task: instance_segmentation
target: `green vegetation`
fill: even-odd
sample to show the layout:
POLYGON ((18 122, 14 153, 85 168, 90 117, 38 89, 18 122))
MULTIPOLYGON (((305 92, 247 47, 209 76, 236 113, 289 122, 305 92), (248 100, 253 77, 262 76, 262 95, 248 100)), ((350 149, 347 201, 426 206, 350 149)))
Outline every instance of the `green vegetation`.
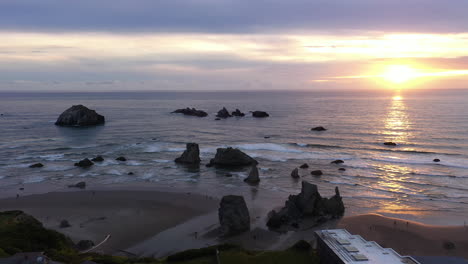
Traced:
POLYGON ((45 229, 39 221, 32 217, 20 211, 7 211, 0 213, 0 247, 6 254, 11 255, 20 252, 24 252, 43 251, 50 255, 54 255, 56 251, 70 250, 73 246, 72 241, 62 234, 55 231, 45 229))
POLYGON ((226 264, 236 264, 240 263, 265 264, 285 263, 310 264, 319 263, 316 254, 310 249, 310 245, 304 241, 300 241, 290 249, 282 251, 249 251, 234 245, 225 244, 221 245, 198 249, 189 250, 177 253, 160 260, 151 258, 131 258, 97 254, 95 253, 81 254, 76 250, 72 241, 64 235, 52 230, 45 229, 41 223, 34 218, 20 211, 8 211, 6 212, 0 212, 0 257, 5 257, 20 252, 42 251, 53 260, 65 263, 76 264, 81 263, 87 260, 102 264, 211 264, 216 263, 216 251, 220 252, 218 256, 221 263, 226 264))

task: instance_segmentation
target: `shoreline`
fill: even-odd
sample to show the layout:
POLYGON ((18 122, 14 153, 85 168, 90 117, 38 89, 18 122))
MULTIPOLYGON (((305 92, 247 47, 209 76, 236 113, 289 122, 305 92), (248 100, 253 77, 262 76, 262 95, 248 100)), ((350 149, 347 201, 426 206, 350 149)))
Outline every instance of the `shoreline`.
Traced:
POLYGON ((176 193, 156 191, 104 191, 82 190, 67 192, 54 192, 43 194, 31 195, 14 198, 0 199, 0 207, 2 211, 13 210, 21 210, 42 222, 45 227, 62 233, 70 237, 75 243, 81 240, 92 240, 96 244, 103 240, 108 234, 112 237, 96 251, 113 254, 126 249, 163 231, 196 217, 216 210, 218 203, 214 198, 188 193, 176 193), (72 227, 60 228, 61 220, 67 220, 72 227))
POLYGON ((346 228, 350 233, 361 235, 366 239, 394 249, 402 255, 451 255, 468 257, 468 226, 442 226, 428 225, 413 221, 374 214, 366 214, 344 217, 314 228, 280 234, 266 229, 265 224, 268 210, 250 201, 248 205, 251 213, 251 231, 238 236, 222 239, 217 237, 218 218, 217 213, 219 198, 188 192, 183 192, 179 189, 161 190, 152 190, 148 187, 145 191, 141 189, 117 190, 113 188, 81 190, 73 189, 63 192, 53 192, 0 199, 0 210, 21 210, 32 215, 42 222, 46 228, 54 229, 70 237, 75 242, 88 239, 98 243, 108 235, 112 235, 110 239, 95 252, 121 255, 130 253, 135 255, 161 257, 187 249, 204 247, 222 243, 235 243, 252 250, 280 250, 288 248, 298 240, 303 239, 310 241, 314 239, 314 230, 321 229, 346 228), (455 249, 446 251, 442 245, 446 242, 455 243, 455 249), (60 228, 59 224, 65 218, 72 226, 68 228, 60 228))
POLYGON ((445 226, 429 225, 397 218, 383 216, 378 214, 366 214, 342 218, 338 223, 337 228, 345 228, 352 234, 361 235, 365 240, 378 242, 382 247, 387 247, 392 248, 401 255, 422 256, 456 256, 468 258, 468 226, 445 226))

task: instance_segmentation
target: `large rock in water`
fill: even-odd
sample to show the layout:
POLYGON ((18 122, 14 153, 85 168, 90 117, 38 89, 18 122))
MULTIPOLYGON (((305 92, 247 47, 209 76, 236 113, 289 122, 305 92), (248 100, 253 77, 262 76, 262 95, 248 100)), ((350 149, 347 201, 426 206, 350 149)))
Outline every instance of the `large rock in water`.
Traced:
POLYGON ((255 164, 259 163, 254 159, 238 149, 234 149, 230 147, 226 148, 218 148, 215 157, 211 159, 209 165, 214 166, 212 165, 230 167, 242 166, 246 166, 255 164))
POLYGON ((335 195, 330 198, 322 198, 316 185, 303 181, 302 186, 301 193, 297 195, 290 195, 288 199, 285 203, 285 206, 277 212, 274 210, 269 213, 267 226, 274 229, 278 229, 286 225, 298 225, 302 218, 307 217, 311 218, 317 224, 330 219, 341 217, 344 213, 345 208, 337 186, 335 189, 335 195))
POLYGON ((220 224, 220 231, 221 235, 235 235, 250 230, 250 217, 248 209, 243 196, 229 195, 223 197, 220 203, 220 207, 218 213, 220 224))
POLYGON ((241 117, 245 116, 245 113, 243 113, 238 109, 236 109, 233 113, 232 111, 232 116, 236 116, 241 117))
POLYGON ((224 107, 220 110, 219 110, 216 116, 216 117, 221 118, 225 118, 232 117, 231 115, 225 107, 224 107))
POLYGON ((61 115, 60 115, 54 125, 63 126, 90 126, 104 124, 105 120, 104 116, 97 114, 96 111, 89 109, 82 105, 75 105, 64 111, 61 115))
POLYGON ((172 112, 173 113, 181 113, 185 115, 201 117, 206 117, 208 115, 205 111, 194 109, 196 108, 188 108, 188 107, 184 109, 178 109, 172 112))
POLYGON ((253 117, 260 118, 269 117, 269 114, 267 112, 261 111, 253 111, 252 114, 253 117))
POLYGON ((252 167, 250 173, 249 171, 249 175, 245 180, 244 178, 244 182, 251 184, 258 184, 260 181, 258 168, 257 167, 255 163, 252 167))
POLYGON ((200 153, 199 149, 199 145, 195 143, 187 143, 186 145, 186 149, 179 158, 176 158, 175 161, 177 163, 194 164, 198 164, 200 163, 200 159, 199 154, 200 153))

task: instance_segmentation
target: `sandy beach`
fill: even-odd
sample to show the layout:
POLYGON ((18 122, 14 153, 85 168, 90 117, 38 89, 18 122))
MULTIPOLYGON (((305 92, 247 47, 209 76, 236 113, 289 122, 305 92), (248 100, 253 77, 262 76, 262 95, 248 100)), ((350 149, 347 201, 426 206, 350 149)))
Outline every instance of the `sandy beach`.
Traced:
POLYGON ((382 216, 375 214, 367 214, 365 215, 353 216, 344 218, 338 223, 337 227, 347 229, 350 233, 360 235, 367 240, 371 241, 375 241, 384 247, 388 247, 392 248, 403 255, 424 256, 456 256, 468 258, 468 227, 464 226, 441 226, 427 225, 416 222, 382 216), (454 247, 450 249, 449 243, 453 243, 454 247))
POLYGON ((80 191, 55 192, 0 199, 0 210, 22 210, 32 215, 42 222, 44 226, 66 234, 76 242, 85 239, 92 240, 97 244, 110 234, 110 239, 95 251, 103 253, 161 257, 183 250, 208 246, 226 242, 238 244, 248 249, 263 250, 281 250, 289 247, 300 239, 314 241, 314 230, 322 229, 345 228, 353 234, 358 234, 371 241, 376 241, 384 247, 389 247, 404 255, 418 255, 455 256, 468 257, 468 228, 463 226, 435 226, 373 214, 352 216, 328 222, 324 226, 314 227, 304 227, 297 231, 278 233, 266 229, 266 208, 261 210, 250 208, 255 213, 251 215, 252 230, 237 236, 224 239, 219 238, 217 234, 218 220, 217 212, 219 199, 187 192, 170 192, 143 190, 78 190, 80 191), (66 219, 72 227, 60 228, 60 221, 66 219), (447 249, 447 242, 453 243, 454 248, 447 249))
POLYGON ((21 210, 32 215, 42 222, 44 226, 58 231, 67 235, 76 242, 80 240, 86 239, 93 240, 96 244, 103 240, 107 235, 111 235, 110 239, 98 249, 98 252, 117 253, 164 230, 175 226, 194 217, 208 213, 217 209, 218 203, 213 198, 187 193, 171 193, 151 191, 77 191, 73 192, 56 192, 43 194, 24 196, 18 198, 9 198, 0 200, 0 211, 13 210, 21 210), (65 228, 59 228, 60 222, 65 219, 70 223, 71 227, 65 228))

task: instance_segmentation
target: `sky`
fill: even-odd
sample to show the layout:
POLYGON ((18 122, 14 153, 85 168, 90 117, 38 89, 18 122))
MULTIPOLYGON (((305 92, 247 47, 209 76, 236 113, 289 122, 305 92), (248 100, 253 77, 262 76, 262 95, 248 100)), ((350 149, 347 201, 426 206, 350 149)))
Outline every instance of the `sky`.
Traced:
POLYGON ((86 0, 74 1, 52 0, 0 0, 0 91, 102 91, 135 90, 289 90, 429 88, 433 89, 468 88, 468 1, 464 0, 289 0, 86 0))

